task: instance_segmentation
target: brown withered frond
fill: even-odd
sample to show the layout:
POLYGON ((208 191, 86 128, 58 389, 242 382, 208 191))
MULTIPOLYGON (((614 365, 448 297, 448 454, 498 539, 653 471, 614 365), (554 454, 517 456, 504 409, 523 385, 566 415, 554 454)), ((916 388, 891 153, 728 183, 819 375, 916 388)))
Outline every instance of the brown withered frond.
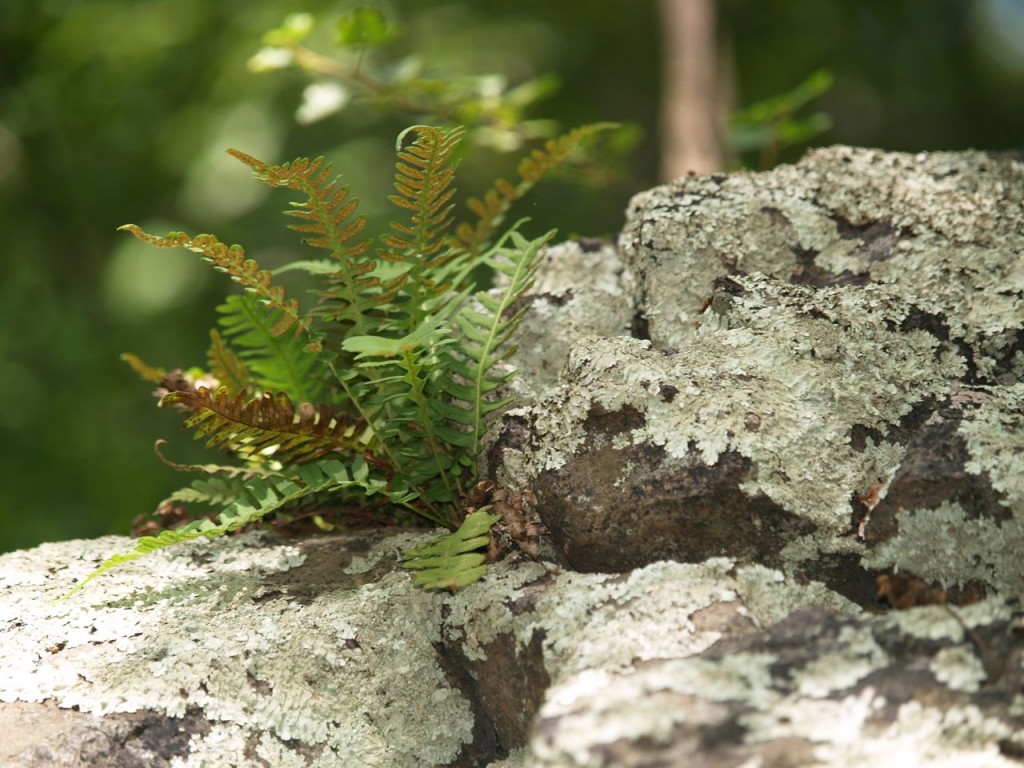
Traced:
POLYGON ((549 173, 565 164, 570 157, 579 150, 586 141, 596 133, 618 127, 615 123, 606 122, 586 125, 572 130, 557 138, 547 141, 543 149, 535 149, 519 163, 517 170, 520 180, 516 185, 502 178, 497 179, 492 189, 485 193, 482 198, 471 198, 466 204, 477 219, 471 224, 465 221, 455 229, 455 238, 460 249, 473 256, 485 251, 502 224, 511 206, 549 173))
POLYGON ((434 268, 444 262, 447 229, 452 225, 451 212, 455 204, 450 203, 455 191, 452 185, 458 162, 455 152, 464 133, 462 128, 447 130, 426 126, 415 126, 416 140, 399 151, 394 184, 397 194, 389 196, 389 200, 397 206, 412 212, 410 225, 392 221, 393 233, 386 234, 380 239, 388 247, 380 252, 383 257, 393 261, 414 262, 425 268, 434 268))
POLYGON ((335 452, 357 450, 366 425, 363 421, 325 405, 301 404, 296 408, 284 392, 251 397, 244 390, 235 394, 222 387, 215 392, 201 387, 190 390, 169 392, 160 402, 161 407, 172 406, 184 407, 191 413, 184 425, 195 430, 196 439, 207 438, 207 446, 226 449, 244 458, 260 455, 271 456, 277 461, 296 464, 311 461, 335 452))
POLYGON ((340 184, 338 178, 332 178, 333 166, 321 157, 313 159, 301 158, 276 166, 268 164, 236 149, 229 149, 228 153, 254 170, 255 176, 270 186, 298 191, 306 195, 306 202, 293 204, 294 208, 285 214, 301 220, 303 224, 291 224, 289 228, 308 236, 303 240, 309 245, 331 251, 336 258, 354 266, 370 246, 370 241, 364 241, 343 247, 347 242, 362 232, 366 223, 366 216, 352 217, 358 206, 358 198, 349 199, 349 188, 340 184))
POLYGON ((251 373, 249 368, 239 355, 226 344, 221 334, 215 329, 210 330, 211 344, 208 354, 209 369, 212 375, 225 387, 231 392, 235 393, 252 388, 253 384, 251 373))
POLYGON ((298 303, 295 299, 286 299, 284 289, 274 284, 272 274, 267 270, 261 270, 256 261, 247 258, 243 248, 239 244, 228 246, 218 240, 214 235, 202 234, 192 237, 183 232, 171 232, 165 238, 149 234, 134 224, 127 224, 118 228, 129 232, 139 239, 160 248, 183 247, 199 254, 219 271, 223 272, 266 303, 282 312, 282 318, 273 329, 274 336, 282 335, 297 325, 310 336, 311 329, 306 320, 301 316, 298 303))
POLYGON ((369 240, 358 238, 367 223, 364 215, 353 218, 358 206, 358 198, 349 198, 349 187, 341 185, 338 177, 332 177, 333 166, 321 157, 313 159, 301 158, 279 165, 270 165, 236 149, 228 149, 229 154, 253 169, 255 177, 272 187, 292 189, 305 196, 305 202, 295 203, 285 214, 302 221, 288 226, 303 235, 305 244, 328 250, 340 266, 329 279, 331 289, 323 294, 335 306, 330 313, 338 320, 360 323, 361 316, 377 304, 389 301, 394 294, 388 294, 382 299, 378 298, 380 278, 375 275, 376 263, 369 240))

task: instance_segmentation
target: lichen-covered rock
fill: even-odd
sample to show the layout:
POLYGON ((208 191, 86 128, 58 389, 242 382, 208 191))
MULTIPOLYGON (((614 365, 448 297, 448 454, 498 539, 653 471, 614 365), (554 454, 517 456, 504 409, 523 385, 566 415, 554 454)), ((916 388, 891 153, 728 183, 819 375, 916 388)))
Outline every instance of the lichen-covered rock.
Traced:
POLYGON ((662 563, 625 575, 551 573, 533 561, 512 558, 494 567, 484 581, 452 597, 414 589, 409 574, 397 568, 397 551, 427 534, 386 530, 287 543, 257 533, 163 550, 113 571, 64 603, 56 599, 112 550, 125 548, 125 540, 115 537, 50 545, 0 556, 0 762, 6 766, 278 766, 484 766, 526 743, 550 684, 589 668, 621 669, 638 660, 686 656, 728 635, 768 625, 799 606, 822 605, 853 614, 858 609, 819 585, 799 585, 769 570, 720 561, 697 565, 662 563))
POLYGON ((940 583, 950 589, 993 588, 1006 595, 1024 594, 1024 481, 1024 384, 958 391, 943 408, 937 409, 915 434, 895 474, 864 527, 870 547, 866 562, 869 567, 910 572, 925 580, 940 583))
POLYGON ((513 363, 520 374, 509 383, 517 399, 531 400, 541 396, 555 385, 572 343, 581 336, 596 335, 612 337, 630 334, 637 320, 636 287, 612 243, 600 241, 586 240, 565 242, 547 249, 530 297, 530 306, 516 334, 517 352, 513 363))
POLYGON ((764 172, 689 178, 639 194, 631 203, 620 244, 626 265, 638 282, 652 341, 658 347, 680 347, 691 337, 716 278, 734 274, 766 273, 784 281, 817 286, 886 283, 900 296, 946 322, 950 339, 965 346, 974 373, 993 381, 1006 374, 1018 379, 1023 371, 1020 299, 1024 286, 1024 162, 978 152, 909 154, 843 147, 811 151, 799 163, 764 172))
POLYGON ((548 527, 564 561, 581 570, 624 570, 665 557, 694 563, 719 554, 748 559, 827 583, 863 604, 873 603, 876 571, 913 568, 918 559, 900 552, 928 552, 933 534, 949 550, 964 536, 976 537, 957 566, 944 573, 940 564, 920 571, 946 587, 962 585, 1010 593, 1024 589, 1021 571, 1004 554, 1024 546, 1024 472, 1020 472, 1024 313, 1024 163, 975 153, 909 156, 835 147, 810 153, 802 162, 766 173, 689 178, 635 197, 619 246, 626 260, 621 282, 640 287, 634 293, 646 338, 586 336, 573 343, 559 384, 531 406, 509 412, 488 453, 488 469, 500 484, 533 489, 538 517, 548 527), (992 399, 987 419, 964 421, 979 448, 952 474, 916 476, 916 487, 929 486, 928 502, 905 504, 909 480, 936 428, 926 422, 970 388, 992 399), (986 556, 979 551, 995 540, 1006 542, 986 556), (963 512, 956 511, 959 496, 973 500, 963 512), (910 538, 895 535, 901 519, 910 538), (887 543, 863 565, 860 557, 887 543), (899 510, 923 507, 905 518, 899 510), (960 533, 940 534, 950 524, 960 533))
POLYGON ((856 538, 853 500, 892 475, 902 458, 907 431, 924 410, 949 397, 965 363, 954 347, 922 329, 900 330, 919 312, 883 286, 815 288, 785 284, 769 278, 738 276, 720 291, 694 337, 681 350, 658 350, 642 340, 587 338, 575 343, 558 390, 531 409, 509 417, 509 424, 526 425, 531 440, 523 451, 507 443, 502 455, 508 483, 533 488, 542 517, 572 566, 584 570, 625 570, 663 557, 696 563, 719 554, 749 559, 817 579, 846 581, 836 588, 870 589, 873 579, 866 574, 859 583, 847 567, 864 548, 856 538))
POLYGON ((0 556, 0 764, 14 766, 276 766, 303 768, 358 765, 528 768, 655 765, 1010 766, 1024 756, 1024 615, 1014 601, 1024 589, 1024 387, 1024 164, 979 153, 906 155, 834 147, 768 173, 687 179, 636 197, 619 248, 584 241, 551 248, 522 325, 518 394, 525 405, 506 413, 480 462, 508 492, 524 489, 519 509, 548 527, 538 549, 552 564, 515 554, 491 567, 483 580, 454 595, 424 593, 398 566, 397 551, 430 535, 421 531, 378 530, 288 542, 257 533, 163 550, 113 571, 64 603, 56 599, 126 540, 68 542, 0 556), (901 612, 877 617, 876 574, 901 612), (951 597, 974 605, 913 607, 951 597))
POLYGON ((764 631, 726 637, 702 652, 685 658, 640 661, 622 670, 592 669, 568 677, 552 688, 537 721, 531 745, 536 768, 644 768, 648 766, 841 766, 848 768, 909 765, 957 768, 1008 768, 1019 765, 1024 749, 1024 717, 1021 616, 1000 603, 983 603, 954 614, 939 606, 866 619, 842 617, 811 607, 764 631))
MULTIPOLYGON (((405 573, 394 573, 395 550, 424 536, 409 532, 390 536, 385 547, 368 548, 368 542, 337 537, 300 547, 253 535, 162 551, 119 569, 64 603, 56 600, 111 552, 127 548, 123 537, 49 545, 0 557, 0 702, 36 705, 37 722, 47 722, 57 707, 79 711, 77 725, 92 742, 119 739, 122 746, 103 764, 110 766, 336 766, 356 763, 402 766, 452 765, 475 748, 474 715, 470 702, 447 678, 435 658, 441 599, 414 587, 405 573)), ((3 765, 48 765, 46 755, 69 751, 63 738, 45 738, 46 728, 20 730, 17 739, 0 738, 3 765)), ((0 706, 0 721, 11 713, 0 706)))
POLYGON ((55 543, 0 558, 0 764, 17 768, 281 766, 287 768, 446 766, 521 768, 564 766, 730 765, 762 759, 761 765, 868 765, 891 751, 907 765, 1003 766, 1022 753, 1024 616, 993 599, 952 613, 943 608, 917 608, 887 617, 872 617, 821 584, 802 582, 765 567, 717 557, 699 564, 659 562, 622 574, 554 572, 518 556, 496 564, 481 581, 454 595, 423 593, 397 565, 396 551, 427 534, 386 530, 287 542, 253 533, 161 551, 112 572, 64 603, 55 599, 124 539, 55 543))

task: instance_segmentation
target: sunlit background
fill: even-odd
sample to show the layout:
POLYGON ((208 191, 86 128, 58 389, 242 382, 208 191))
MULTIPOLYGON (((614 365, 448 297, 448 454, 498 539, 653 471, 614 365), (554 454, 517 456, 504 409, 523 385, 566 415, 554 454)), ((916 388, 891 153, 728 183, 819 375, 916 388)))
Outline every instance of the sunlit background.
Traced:
MULTIPOLYGON (((308 12, 324 28, 355 3, 267 0, 4 0, 0 29, 0 552, 51 540, 125 532, 133 519, 186 481, 156 460, 151 446, 157 437, 177 437, 174 457, 188 461, 192 447, 175 414, 156 411, 149 389, 118 358, 125 351, 167 368, 203 363, 215 302, 231 285, 188 252, 152 250, 115 228, 130 221, 153 231, 215 232, 224 241, 241 242, 268 267, 301 253, 278 213, 288 201, 251 180, 249 171, 223 152, 231 146, 275 163, 301 155, 328 155, 371 215, 385 213, 395 135, 414 120, 393 110, 377 110, 293 67, 256 73, 252 65, 264 34, 293 13, 308 12)), ((846 143, 909 151, 974 148, 1006 151, 1024 146, 1024 0, 779 0, 723 0, 718 4, 715 65, 723 103, 732 111, 790 91, 823 67, 832 74, 832 86, 803 109, 832 127, 770 156, 773 161, 795 161, 809 144, 846 143)), ((560 83, 557 92, 531 106, 529 116, 568 126, 607 119, 627 124, 637 144, 601 183, 554 183, 540 189, 522 211, 538 232, 556 226, 565 235, 614 236, 630 195, 659 181, 666 44, 660 4, 642 0, 498 0, 486 3, 397 0, 374 3, 403 30, 386 54, 389 61, 439 76, 496 75, 510 86, 550 74, 560 83)), ((461 187, 471 193, 514 168, 515 155, 475 145, 466 157, 461 187)), ((732 151, 725 160, 757 167, 765 153, 732 151)), ((330 36, 310 41, 331 54, 330 36)))

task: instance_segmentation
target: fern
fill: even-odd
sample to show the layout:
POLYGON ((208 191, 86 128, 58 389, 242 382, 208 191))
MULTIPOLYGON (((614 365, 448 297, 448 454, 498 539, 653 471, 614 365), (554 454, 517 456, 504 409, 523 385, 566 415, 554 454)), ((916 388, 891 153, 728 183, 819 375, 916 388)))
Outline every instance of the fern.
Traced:
POLYGON ((489 544, 489 530, 500 519, 499 515, 490 514, 483 508, 469 515, 457 530, 433 540, 409 549, 403 555, 404 567, 417 572, 414 577, 414 583, 428 589, 447 589, 453 592, 478 580, 486 571, 485 554, 478 551, 489 544))
POLYGON ((173 493, 167 500, 188 503, 200 503, 212 506, 226 507, 235 502, 245 494, 244 482, 236 477, 213 477, 207 478, 202 477, 194 479, 190 485, 173 493))
POLYGON ((237 392, 254 388, 254 381, 249 368, 241 357, 227 345, 223 337, 217 330, 211 329, 210 334, 211 344, 208 354, 208 363, 211 374, 224 386, 230 391, 237 392))
POLYGON ((451 424, 443 426, 442 437, 447 443, 464 448, 463 463, 470 463, 476 456, 489 414, 508 404, 509 399, 493 399, 492 394, 512 375, 506 372, 496 373, 496 365, 515 351, 509 341, 526 309, 513 310, 516 302, 531 286, 540 261, 540 251, 554 233, 531 242, 513 229, 504 241, 484 258, 484 262, 507 278, 505 285, 496 295, 482 291, 475 294, 475 302, 461 307, 455 318, 455 328, 462 342, 442 350, 443 368, 450 374, 438 380, 438 395, 431 399, 432 409, 451 424), (511 242, 511 247, 504 246, 506 240, 511 242))
POLYGON ((388 199, 397 206, 412 212, 410 223, 392 222, 393 232, 382 236, 384 247, 379 254, 385 259, 402 264, 406 268, 388 285, 391 291, 409 286, 410 325, 417 326, 424 310, 422 303, 430 294, 440 295, 447 286, 436 284, 431 275, 455 255, 448 246, 447 231, 453 223, 451 200, 455 192, 451 185, 458 162, 456 151, 464 131, 460 129, 445 131, 435 128, 410 128, 398 138, 399 157, 394 185, 397 193, 388 199), (420 130, 417 138, 410 146, 401 149, 403 136, 413 130, 420 130))
POLYGON ((587 141, 600 132, 611 130, 619 127, 617 123, 604 122, 585 125, 572 130, 560 137, 546 142, 544 149, 535 149, 519 163, 517 170, 519 181, 514 184, 501 178, 497 179, 493 187, 480 198, 471 198, 467 204, 476 217, 475 223, 464 223, 455 228, 455 236, 461 249, 473 257, 486 249, 494 235, 500 228, 508 212, 516 201, 522 198, 544 177, 565 163, 575 153, 580 151, 587 141))
POLYGON ((331 317, 337 323, 351 324, 360 329, 365 329, 365 316, 377 302, 367 300, 377 291, 380 279, 375 272, 376 264, 370 253, 371 241, 357 239, 367 223, 364 217, 353 217, 359 202, 349 198, 349 189, 331 177, 332 167, 321 158, 313 160, 303 158, 278 166, 272 166, 232 148, 229 153, 253 169, 255 177, 272 187, 292 189, 305 195, 305 202, 294 203, 286 214, 303 222, 289 225, 291 229, 305 235, 304 242, 310 246, 327 250, 337 265, 332 277, 330 289, 324 295, 331 300, 331 317))
POLYGON ((271 306, 279 310, 282 316, 273 329, 274 335, 283 335, 296 324, 309 334, 310 329, 306 321, 301 318, 298 302, 293 299, 285 299, 283 288, 272 284, 272 277, 270 271, 262 270, 254 260, 246 258, 243 248, 239 245, 226 246, 213 235, 202 234, 192 238, 182 232, 173 232, 164 237, 147 234, 134 224, 127 224, 118 228, 130 232, 143 241, 161 248, 183 247, 200 254, 219 271, 223 272, 271 306))
POLYGON ((133 551, 110 557, 68 593, 68 598, 90 581, 115 567, 131 561, 151 552, 200 537, 213 538, 246 526, 285 506, 312 494, 346 489, 356 485, 368 494, 384 492, 384 484, 371 479, 365 462, 357 459, 350 470, 334 459, 320 463, 300 466, 293 472, 272 477, 253 479, 244 484, 245 494, 234 501, 219 514, 217 523, 204 519, 194 521, 178 529, 163 531, 157 536, 140 536, 133 551))
POLYGON ((121 563, 181 541, 226 534, 279 511, 320 502, 326 496, 355 497, 408 510, 451 531, 432 543, 407 553, 406 567, 417 571, 416 582, 427 588, 460 589, 484 572, 482 548, 499 516, 479 511, 464 518, 463 507, 477 480, 473 470, 481 440, 493 415, 510 402, 500 391, 513 372, 507 363, 524 302, 550 234, 530 240, 514 225, 498 236, 509 207, 546 174, 568 159, 589 136, 610 126, 602 124, 575 130, 522 161, 517 185, 499 180, 492 191, 468 204, 475 223, 455 224, 454 182, 463 130, 416 125, 398 136, 393 202, 399 213, 377 247, 363 236, 366 220, 357 214, 358 203, 321 157, 272 166, 238 150, 229 150, 265 183, 300 195, 285 213, 306 244, 328 252, 328 259, 296 261, 272 273, 245 256, 242 246, 226 246, 212 235, 150 235, 132 224, 121 228, 160 248, 182 247, 195 252, 244 288, 219 305, 218 329, 211 332, 207 371, 155 368, 128 354, 124 358, 140 376, 159 385, 160 405, 185 412, 185 426, 209 447, 225 451, 238 463, 177 465, 157 454, 172 467, 201 475, 169 500, 222 507, 216 521, 198 519, 179 529, 140 539, 132 552, 111 557, 76 588, 121 563), (325 281, 316 306, 306 311, 275 282, 276 273, 299 268, 325 281), (501 289, 478 289, 472 278, 484 269, 503 274, 501 289))
POLYGON ((237 384, 247 382, 260 392, 284 392, 295 401, 315 401, 321 398, 323 388, 317 380, 318 356, 295 334, 278 335, 275 330, 283 320, 280 309, 260 304, 249 295, 231 295, 217 308, 222 335, 223 350, 216 358, 217 366, 211 366, 216 374, 218 369, 225 378, 219 382, 233 392, 248 388, 237 384))
POLYGON ((365 425, 340 413, 335 413, 329 406, 304 403, 296 410, 288 396, 282 392, 272 395, 268 393, 250 398, 244 390, 232 396, 225 387, 214 393, 201 387, 195 390, 170 392, 161 399, 160 406, 181 405, 191 412, 184 425, 194 430, 196 439, 208 438, 207 447, 224 447, 242 458, 250 459, 260 454, 271 456, 278 462, 300 464, 333 452, 356 451, 361 447, 360 438, 365 425))

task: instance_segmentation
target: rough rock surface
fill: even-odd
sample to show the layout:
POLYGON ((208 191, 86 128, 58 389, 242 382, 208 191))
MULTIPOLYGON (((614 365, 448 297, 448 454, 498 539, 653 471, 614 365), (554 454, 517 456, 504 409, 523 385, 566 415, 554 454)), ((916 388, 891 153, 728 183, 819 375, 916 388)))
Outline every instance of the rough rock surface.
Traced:
POLYGON ((768 765, 867 765, 897 749, 905 766, 941 755, 950 765, 1009 766, 1024 752, 1021 651, 1024 647, 1024 616, 993 598, 953 614, 941 607, 920 608, 886 617, 865 617, 858 607, 819 584, 799 582, 762 566, 718 558, 698 564, 659 562, 622 574, 553 573, 522 556, 501 561, 481 582, 453 596, 412 589, 408 574, 397 568, 397 550, 427 534, 385 530, 292 543, 254 533, 160 552, 120 568, 66 602, 56 602, 70 584, 128 541, 114 537, 49 545, 0 557, 0 764, 7 766, 411 766, 566 766, 733 765, 759 756, 768 765))
POLYGON ((977 153, 904 155, 834 147, 768 173, 689 178, 635 197, 619 245, 624 261, 620 282, 641 317, 633 337, 584 336, 573 343, 560 379, 532 405, 509 412, 488 454, 488 471, 504 485, 533 489, 537 512, 566 563, 585 571, 623 571, 664 557, 693 563, 721 555, 753 560, 803 578, 820 580, 864 605, 872 601, 876 574, 896 568, 962 591, 1018 593, 1024 590, 1024 570, 1013 554, 1024 540, 1024 352, 1024 163, 977 153), (951 553, 948 563, 929 557, 936 551, 951 553))
POLYGON ((115 570, 65 602, 56 599, 127 540, 115 538, 53 544, 0 556, 0 766, 492 766, 496 768, 651 766, 1019 766, 1024 760, 1024 565, 1024 333, 1024 163, 977 153, 905 155, 833 147, 768 173, 689 178, 636 197, 619 244, 571 243, 551 249, 522 329, 518 394, 525 405, 506 413, 483 458, 484 469, 506 487, 531 489, 549 563, 515 554, 492 567, 484 580, 454 595, 420 592, 397 566, 397 551, 430 535, 420 531, 377 530, 288 542, 257 533, 161 551, 115 570), (880 615, 876 575, 891 603, 908 609, 880 615))

